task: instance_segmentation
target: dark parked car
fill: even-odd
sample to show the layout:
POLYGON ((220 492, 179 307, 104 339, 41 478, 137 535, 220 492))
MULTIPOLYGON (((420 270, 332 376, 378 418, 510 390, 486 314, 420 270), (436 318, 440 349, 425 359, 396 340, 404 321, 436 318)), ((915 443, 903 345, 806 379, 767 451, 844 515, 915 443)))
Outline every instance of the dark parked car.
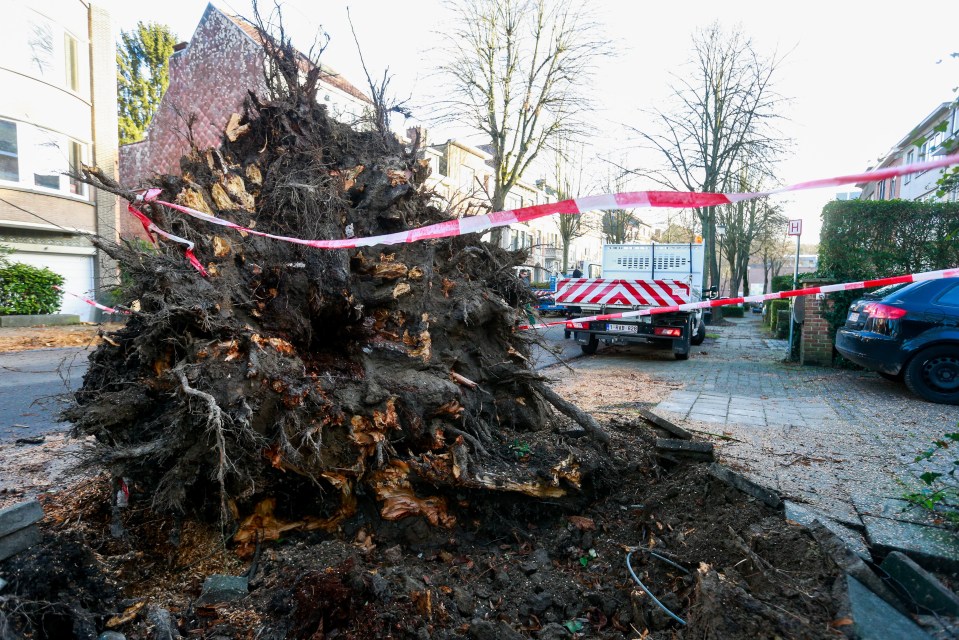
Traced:
POLYGON ((959 277, 884 287, 851 304, 845 326, 837 332, 836 348, 845 358, 868 369, 875 370, 885 378, 904 381, 910 390, 925 399, 936 403, 959 404, 959 277))

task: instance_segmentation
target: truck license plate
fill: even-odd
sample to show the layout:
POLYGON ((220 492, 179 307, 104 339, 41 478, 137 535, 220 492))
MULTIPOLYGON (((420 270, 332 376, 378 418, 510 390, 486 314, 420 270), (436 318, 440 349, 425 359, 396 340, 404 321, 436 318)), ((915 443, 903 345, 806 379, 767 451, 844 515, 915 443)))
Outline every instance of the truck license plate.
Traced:
POLYGON ((613 324, 607 324, 607 331, 627 332, 634 333, 638 333, 638 327, 635 325, 613 324))
POLYGON ((852 312, 849 314, 848 321, 851 322, 857 322, 859 318, 859 312, 852 312))

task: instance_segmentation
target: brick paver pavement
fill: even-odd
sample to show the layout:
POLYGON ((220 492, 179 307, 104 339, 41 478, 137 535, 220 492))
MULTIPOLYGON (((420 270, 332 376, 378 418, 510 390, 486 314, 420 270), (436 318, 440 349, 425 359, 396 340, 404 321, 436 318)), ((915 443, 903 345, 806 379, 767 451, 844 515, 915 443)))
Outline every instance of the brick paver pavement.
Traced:
POLYGON ((915 488, 918 470, 912 459, 946 431, 954 431, 959 420, 959 407, 927 403, 912 395, 903 385, 885 380, 875 373, 785 364, 786 342, 763 338, 759 316, 730 320, 728 325, 707 327, 711 337, 684 362, 674 361, 669 353, 641 347, 601 349, 596 356, 575 360, 574 368, 631 367, 683 388, 671 392, 654 408, 658 413, 675 421, 716 435, 715 442, 721 459, 788 497, 816 508, 849 525, 860 529, 862 513, 875 513, 887 499, 901 497, 908 486, 915 488))

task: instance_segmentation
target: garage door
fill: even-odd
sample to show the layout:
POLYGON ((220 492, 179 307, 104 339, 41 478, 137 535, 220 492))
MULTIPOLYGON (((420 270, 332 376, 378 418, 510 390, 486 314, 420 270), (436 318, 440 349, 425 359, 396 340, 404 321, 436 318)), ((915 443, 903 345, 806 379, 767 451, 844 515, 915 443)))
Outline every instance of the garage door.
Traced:
MULTIPOLYGON (((81 255, 34 253, 17 251, 8 258, 12 262, 19 262, 38 267, 46 267, 64 277, 64 283, 63 288, 68 291, 82 295, 88 295, 94 290, 94 273, 93 256, 81 255)), ((79 315, 82 321, 93 321, 95 309, 72 296, 64 295, 60 312, 79 315)))

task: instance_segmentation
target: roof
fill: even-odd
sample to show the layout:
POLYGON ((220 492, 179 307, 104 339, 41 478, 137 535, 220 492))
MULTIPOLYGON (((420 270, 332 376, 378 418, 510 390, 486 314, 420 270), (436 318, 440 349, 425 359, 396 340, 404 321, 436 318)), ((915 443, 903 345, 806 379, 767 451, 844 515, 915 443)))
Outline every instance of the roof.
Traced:
MULTIPOLYGON (((369 97, 330 67, 321 64, 322 74, 321 78, 323 82, 332 86, 356 98, 368 103, 373 103, 369 97)), ((256 25, 241 16, 228 14, 220 12, 256 43, 262 45, 263 41, 259 30, 256 25)), ((313 62, 305 55, 298 51, 300 68, 306 72, 313 67, 313 62)))

